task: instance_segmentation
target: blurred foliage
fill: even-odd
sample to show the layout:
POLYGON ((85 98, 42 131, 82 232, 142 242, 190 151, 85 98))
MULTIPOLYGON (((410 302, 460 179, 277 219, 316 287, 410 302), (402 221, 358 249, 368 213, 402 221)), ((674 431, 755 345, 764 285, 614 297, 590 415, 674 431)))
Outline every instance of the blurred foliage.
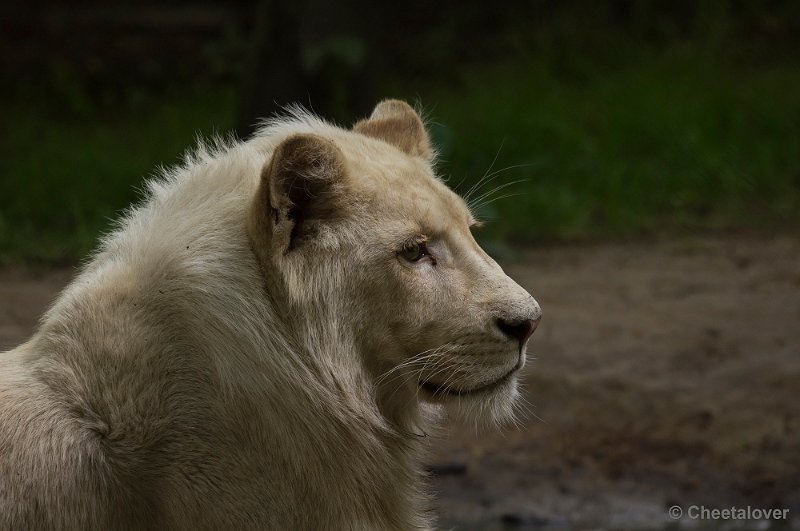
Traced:
MULTIPOLYGON (((111 227, 112 221, 139 198, 139 189, 145 178, 156 176, 160 166, 178 163, 182 154, 195 143, 196 137, 229 131, 233 124, 233 90, 217 89, 188 94, 160 96, 156 102, 144 94, 133 95, 112 118, 106 115, 101 110, 92 106, 82 119, 60 120, 47 117, 47 103, 29 98, 11 108, 7 118, 14 126, 3 131, 4 160, 0 182, 0 262, 22 261, 48 264, 69 263, 84 257, 94 246, 98 235, 111 227)), ((82 108, 86 98, 75 88, 73 108, 82 108)))
POLYGON ((268 69, 260 83, 244 83, 253 64, 287 64, 280 74, 288 87, 312 82, 325 93, 320 97, 288 91, 292 98, 338 120, 357 118, 378 98, 392 96, 417 101, 429 116, 431 129, 441 152, 440 172, 463 193, 472 188, 478 214, 490 222, 482 233, 491 246, 502 250, 503 242, 610 238, 725 229, 797 230, 800 219, 800 3, 726 0, 664 2, 660 0, 586 2, 512 1, 488 9, 482 3, 412 1, 402 10, 367 2, 353 2, 345 11, 315 10, 316 1, 299 3, 281 34, 293 40, 286 54, 259 62, 250 52, 254 27, 279 28, 281 20, 250 20, 255 6, 242 2, 219 6, 174 2, 150 12, 84 1, 80 10, 62 5, 35 15, 21 11, 0 21, 0 56, 12 82, 1 85, 5 119, 0 127, 0 261, 72 262, 86 254, 114 217, 138 198, 137 187, 162 164, 173 164, 198 135, 222 134, 256 120, 241 114, 249 98, 279 104, 268 69))
POLYGON ((565 83, 540 64, 514 64, 478 69, 465 74, 460 88, 426 99, 439 104, 430 112, 437 122, 432 126, 444 159, 441 169, 461 191, 470 190, 484 174, 491 176, 473 190, 479 217, 499 221, 487 227, 492 236, 519 240, 608 238, 715 229, 794 229, 800 220, 800 92, 786 89, 800 84, 800 69, 778 65, 754 68, 721 67, 698 59, 691 49, 674 49, 632 66, 600 74, 588 72, 580 84, 565 83))

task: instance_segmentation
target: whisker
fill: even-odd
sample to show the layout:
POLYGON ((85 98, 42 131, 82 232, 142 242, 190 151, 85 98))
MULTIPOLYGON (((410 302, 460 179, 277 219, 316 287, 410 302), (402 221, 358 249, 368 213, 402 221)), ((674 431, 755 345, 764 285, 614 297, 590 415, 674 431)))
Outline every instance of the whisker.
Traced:
POLYGON ((381 383, 382 379, 394 372, 408 366, 422 361, 428 358, 438 355, 437 350, 442 348, 445 345, 438 347, 426 350, 414 355, 388 370, 376 379, 375 384, 377 385, 381 383))
MULTIPOLYGON (((436 348, 424 351, 417 355, 413 356, 413 359, 402 363, 400 369, 410 369, 410 374, 406 372, 399 372, 393 375, 391 379, 382 381, 382 385, 385 386, 392 382, 412 375, 418 373, 417 382, 426 368, 433 360, 433 367, 437 367, 440 363, 443 364, 446 360, 444 356, 459 346, 451 343, 446 343, 436 348), (412 368, 416 365, 422 363, 422 367, 418 368, 412 368)), ((391 400, 397 392, 403 385, 403 381, 407 382, 407 380, 402 380, 400 384, 395 387, 389 396, 387 400, 391 400)), ((394 367, 393 371, 399 367, 394 367)))
POLYGON ((490 199, 480 204, 475 207, 476 209, 480 209, 499 200, 507 198, 521 196, 526 194, 523 192, 514 193, 506 194, 496 197, 490 199))
POLYGON ((471 208, 477 208, 477 205, 484 205, 488 203, 480 203, 485 199, 491 197, 491 195, 496 193, 510 186, 524 182, 526 182, 530 179, 519 179, 519 180, 507 182, 499 185, 488 191, 473 199, 468 203, 471 208))
MULTIPOLYGON (((486 185, 493 181, 495 178, 504 172, 509 171, 515 169, 536 166, 532 163, 524 163, 522 164, 510 165, 487 174, 482 177, 475 185, 480 186, 481 184, 486 185)), ((472 193, 476 191, 474 186, 470 189, 469 194, 464 197, 464 201, 470 202, 472 193)))
POLYGON ((466 193, 464 197, 464 201, 468 202, 471 195, 481 184, 486 178, 490 176, 490 173, 500 154, 505 143, 505 139, 504 139, 498 149, 489 167, 484 174, 466 193))
POLYGON ((388 386, 391 383, 404 378, 417 372, 423 371, 425 366, 432 360, 436 360, 438 357, 447 352, 435 352, 422 359, 413 360, 413 363, 408 363, 399 369, 407 369, 407 372, 403 371, 395 372, 390 378, 382 380, 379 384, 376 381, 376 385, 388 386), (421 364, 423 365, 420 369, 415 366, 421 364))

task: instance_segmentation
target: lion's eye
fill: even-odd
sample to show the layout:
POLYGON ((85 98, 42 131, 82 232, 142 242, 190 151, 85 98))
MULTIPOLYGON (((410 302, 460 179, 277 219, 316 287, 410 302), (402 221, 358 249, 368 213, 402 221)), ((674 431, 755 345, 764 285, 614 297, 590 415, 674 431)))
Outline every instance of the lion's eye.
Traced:
POLYGON ((404 259, 410 262, 418 262, 427 257, 434 261, 426 246, 425 242, 416 242, 412 241, 405 244, 399 254, 404 259))

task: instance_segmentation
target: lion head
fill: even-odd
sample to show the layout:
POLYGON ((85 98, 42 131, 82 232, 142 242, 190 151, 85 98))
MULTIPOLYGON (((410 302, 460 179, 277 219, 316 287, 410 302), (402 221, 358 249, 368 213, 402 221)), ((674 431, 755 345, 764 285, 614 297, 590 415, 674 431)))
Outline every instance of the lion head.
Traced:
POLYGON ((249 234, 267 280, 267 291, 276 308, 281 308, 293 337, 307 345, 306 356, 323 355, 333 337, 356 352, 326 353, 328 366, 351 367, 341 378, 362 379, 385 414, 396 417, 420 403, 441 405, 457 417, 500 421, 513 416, 520 370, 525 364, 528 340, 541 318, 541 309, 533 297, 511 279, 478 244, 470 231, 479 224, 463 199, 434 174, 431 142, 419 115, 405 102, 391 100, 380 103, 369 118, 359 122, 350 131, 327 125, 303 132, 287 132, 276 144, 262 174, 260 186, 250 211, 249 234))

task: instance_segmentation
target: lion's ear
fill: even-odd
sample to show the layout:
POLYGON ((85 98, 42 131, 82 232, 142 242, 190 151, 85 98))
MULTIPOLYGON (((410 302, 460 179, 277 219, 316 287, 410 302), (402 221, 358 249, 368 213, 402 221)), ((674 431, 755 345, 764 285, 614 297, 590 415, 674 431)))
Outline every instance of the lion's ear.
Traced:
POLYGON ((353 130, 364 135, 382 140, 393 145, 409 155, 421 157, 429 161, 433 156, 430 139, 422 120, 415 110, 405 102, 398 100, 384 100, 377 105, 368 119, 362 120, 355 124, 353 130))
POLYGON ((342 185, 344 170, 344 157, 341 151, 332 141, 313 134, 297 134, 283 141, 275 150, 272 157, 263 170, 259 189, 251 218, 256 226, 250 229, 269 232, 269 241, 280 244, 285 252, 292 250, 301 242, 315 222, 335 217, 338 212, 338 190, 342 185))

